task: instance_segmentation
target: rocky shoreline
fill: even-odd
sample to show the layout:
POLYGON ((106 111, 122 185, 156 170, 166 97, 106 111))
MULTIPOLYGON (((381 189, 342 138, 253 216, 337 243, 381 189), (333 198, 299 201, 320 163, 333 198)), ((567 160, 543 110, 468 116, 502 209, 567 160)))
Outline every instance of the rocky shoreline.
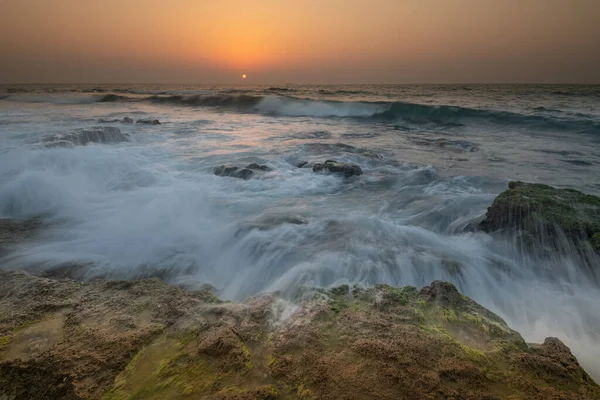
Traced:
MULTIPOLYGON (((186 291, 155 278, 142 280, 80 282, 61 275, 62 279, 34 276, 22 271, 0 271, 0 399, 294 399, 600 399, 600 387, 589 377, 566 346, 556 338, 547 338, 543 344, 528 344, 499 317, 463 295, 450 283, 437 281, 421 289, 380 285, 370 287, 342 286, 330 290, 302 288, 295 295, 276 293, 259 295, 238 303, 222 301, 209 291, 186 291)), ((600 227, 600 198, 571 190, 556 189, 543 185, 510 182, 509 189, 498 196, 477 229, 548 249, 560 250, 567 243, 572 250, 586 254, 591 264, 598 258, 600 227)), ((43 222, 36 220, 0 220, 0 255, 12 246, 31 237, 43 222)))
POLYGON ((539 345, 528 344, 496 315, 459 293, 453 285, 439 280, 419 290, 413 287, 395 288, 383 284, 368 288, 342 286, 328 290, 312 290, 295 299, 284 299, 275 294, 258 295, 241 303, 223 302, 207 291, 188 292, 154 278, 137 281, 104 281, 82 282, 37 277, 21 272, 0 272, 0 398, 15 399, 338 399, 443 399, 600 399, 600 387, 585 373, 567 347, 554 337, 539 345))

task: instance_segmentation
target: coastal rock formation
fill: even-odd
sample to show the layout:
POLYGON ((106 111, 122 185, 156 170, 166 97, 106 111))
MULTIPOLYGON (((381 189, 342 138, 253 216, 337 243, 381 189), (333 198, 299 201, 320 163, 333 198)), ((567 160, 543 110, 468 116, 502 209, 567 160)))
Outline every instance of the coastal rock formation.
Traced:
POLYGON ((503 192, 495 199, 480 227, 486 232, 505 231, 513 232, 518 231, 526 234, 531 243, 543 243, 547 245, 551 245, 564 239, 571 241, 581 247, 588 245, 594 246, 596 250, 600 249, 600 198, 570 189, 557 189, 547 185, 518 182, 509 182, 509 189, 503 192))
POLYGON ((71 133, 51 135, 42 138, 41 142, 47 147, 61 147, 84 146, 90 143, 116 143, 129 141, 127 134, 123 134, 117 127, 101 127, 100 128, 84 129, 71 133))
POLYGON ((161 124, 159 120, 157 119, 141 119, 136 121, 136 124, 156 125, 160 125, 161 124))
POLYGON ((315 172, 328 171, 334 173, 343 173, 346 178, 354 176, 358 176, 362 174, 362 170, 359 166, 355 164, 338 162, 334 160, 328 160, 322 163, 317 163, 313 165, 313 171, 315 172))
POLYGON ((252 163, 243 168, 232 166, 223 165, 219 167, 215 167, 213 171, 215 175, 220 176, 234 177, 237 178, 247 180, 254 176, 256 172, 265 172, 272 171, 272 169, 265 165, 260 165, 256 163, 252 163))
POLYGON ((124 117, 120 122, 120 123, 125 124, 132 124, 134 123, 133 119, 132 119, 129 117, 124 117))
POLYGON ((242 303, 223 302, 207 291, 185 291, 154 278, 138 281, 96 281, 86 283, 37 277, 21 272, 0 272, 0 398, 48 400, 53 399, 366 399, 600 399, 600 389, 579 365, 567 347, 554 337, 539 345, 528 345, 517 332, 511 330, 501 318, 459 293, 452 284, 437 281, 419 291, 413 287, 396 288, 381 284, 368 288, 342 286, 328 290, 305 291, 296 301, 267 294, 250 298, 242 303))

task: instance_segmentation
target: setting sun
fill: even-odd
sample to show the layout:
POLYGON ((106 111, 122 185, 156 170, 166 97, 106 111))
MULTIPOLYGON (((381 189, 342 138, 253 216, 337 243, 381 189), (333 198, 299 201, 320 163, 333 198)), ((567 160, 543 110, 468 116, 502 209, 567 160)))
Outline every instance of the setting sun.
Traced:
POLYGON ((241 78, 242 76, 242 79, 246 79, 247 77, 247 75, 246 74, 242 74, 241 78))

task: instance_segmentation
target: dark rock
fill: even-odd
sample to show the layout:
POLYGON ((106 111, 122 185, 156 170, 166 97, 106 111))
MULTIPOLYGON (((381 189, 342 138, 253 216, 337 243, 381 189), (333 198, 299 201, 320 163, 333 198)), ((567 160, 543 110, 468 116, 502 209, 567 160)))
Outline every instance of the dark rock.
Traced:
POLYGON ((5 250, 14 244, 18 244, 23 241, 33 236, 38 229, 42 226, 41 218, 32 218, 30 219, 0 219, 0 255, 8 250, 5 250))
POLYGON ((298 163, 295 165, 299 168, 302 168, 308 165, 310 163, 306 161, 302 161, 298 163))
POLYGON ((600 198, 570 189, 557 189, 547 185, 518 182, 509 182, 509 189, 501 193, 488 209, 485 220, 480 223, 481 229, 487 232, 506 231, 514 235, 515 231, 523 233, 532 238, 532 242, 542 243, 555 246, 565 238, 576 243, 589 242, 593 246, 600 237, 600 217, 600 198))
POLYGON ((600 251, 600 232, 593 234, 591 241, 592 246, 596 251, 600 251))
POLYGON ((260 165, 256 163, 252 163, 243 168, 232 166, 223 165, 219 167, 214 168, 213 173, 218 176, 225 176, 243 179, 247 180, 254 176, 255 172, 265 172, 272 171, 272 169, 265 165, 260 165))
POLYGON ((155 119, 142 119, 135 122, 138 124, 155 125, 159 125, 161 124, 159 120, 155 119))
POLYGON ((222 165, 222 166, 214 168, 213 173, 218 176, 224 176, 238 178, 246 180, 250 179, 254 174, 252 170, 244 168, 238 168, 240 167, 222 165))
POLYGON ((421 289, 420 294, 422 298, 429 302, 440 306, 453 307, 459 306, 464 302, 464 298, 453 284, 445 281, 434 281, 430 286, 426 286, 421 289))
POLYGON ((280 215, 267 215, 249 222, 237 232, 239 233, 245 233, 251 230, 255 229, 259 230, 264 231, 276 228, 286 224, 293 225, 303 225, 308 224, 309 221, 306 219, 298 216, 280 215))
POLYGON ((72 133, 51 135, 42 138, 41 142, 47 147, 61 147, 84 146, 90 143, 116 143, 129 141, 127 134, 123 134, 117 127, 102 127, 101 128, 87 129, 80 130, 72 133))
POLYGON ((81 398, 76 394, 72 379, 69 375, 60 372, 60 369, 50 361, 43 360, 43 361, 30 360, 25 362, 20 360, 0 363, 0 399, 26 399, 49 400, 61 399, 70 400, 77 400, 81 398))
POLYGON ((132 124, 134 123, 133 119, 132 119, 128 117, 124 117, 120 122, 120 123, 125 124, 132 124))
POLYGON ((471 233, 476 232, 477 229, 475 225, 471 223, 469 223, 463 228, 462 232, 465 233, 471 233))
POLYGON ((244 168, 252 170, 268 171, 272 171, 273 170, 269 167, 265 165, 260 165, 256 163, 253 163, 248 165, 244 168))
POLYGON ((358 176, 362 174, 362 170, 359 165, 347 163, 343 163, 332 160, 328 160, 323 163, 318 163, 313 166, 313 171, 318 172, 326 170, 333 173, 343 173, 346 178, 353 176, 358 176))

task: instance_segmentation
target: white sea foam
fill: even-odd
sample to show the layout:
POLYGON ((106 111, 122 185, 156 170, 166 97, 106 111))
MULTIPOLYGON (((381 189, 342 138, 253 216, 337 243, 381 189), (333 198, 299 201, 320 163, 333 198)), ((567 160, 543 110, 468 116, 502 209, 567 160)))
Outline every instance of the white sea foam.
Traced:
MULTIPOLYGON (((19 107, 17 121, 0 127, 0 217, 42 217, 50 224, 32 240, 1 259, 2 266, 45 271, 64 263, 84 264, 86 277, 135 278, 153 275, 193 288, 208 283, 218 288, 220 297, 238 300, 262 292, 309 286, 327 287, 344 283, 369 285, 377 283, 423 286, 438 278, 455 283, 461 291, 502 316, 529 341, 539 342, 549 335, 565 340, 594 378, 600 378, 600 323, 598 282, 583 272, 581 262, 569 253, 540 261, 482 233, 458 233, 466 223, 484 213, 496 194, 505 187, 504 178, 521 172, 535 177, 556 176, 568 183, 581 176, 583 185, 594 179, 575 165, 548 164, 531 149, 541 146, 583 156, 593 149, 582 137, 568 141, 560 137, 512 136, 519 146, 507 143, 505 131, 496 136, 494 130, 468 138, 482 149, 458 155, 434 144, 435 138, 457 134, 455 130, 428 132, 397 131, 391 126, 323 118, 313 119, 308 116, 362 116, 379 112, 380 104, 290 101, 280 97, 267 97, 256 106, 270 117, 184 109, 176 112, 145 103, 127 104, 62 105, 38 115, 38 104, 19 107), (59 122, 66 132, 95 125, 98 118, 131 112, 152 116, 159 114, 166 123, 158 127, 120 126, 132 138, 130 142, 47 149, 31 145, 31 137, 53 131, 57 119, 66 114, 80 117, 59 122), (330 158, 359 163, 365 175, 347 180, 293 165, 300 160, 316 161, 330 158), (275 170, 248 181, 213 176, 212 167, 226 163, 242 166, 254 161, 271 165, 275 170), (326 146, 308 146, 300 132, 328 131, 326 146), (341 142, 392 156, 378 158, 335 144, 341 142), (452 165, 464 162, 467 166, 459 171, 479 176, 458 176, 452 165), (499 153, 506 161, 487 161, 499 153), (522 163, 510 162, 515 153, 522 163), (426 165, 439 161, 438 168, 426 165), (374 135, 360 139, 365 132, 374 135)), ((10 120, 16 111, 0 108, 0 119, 10 120)))

